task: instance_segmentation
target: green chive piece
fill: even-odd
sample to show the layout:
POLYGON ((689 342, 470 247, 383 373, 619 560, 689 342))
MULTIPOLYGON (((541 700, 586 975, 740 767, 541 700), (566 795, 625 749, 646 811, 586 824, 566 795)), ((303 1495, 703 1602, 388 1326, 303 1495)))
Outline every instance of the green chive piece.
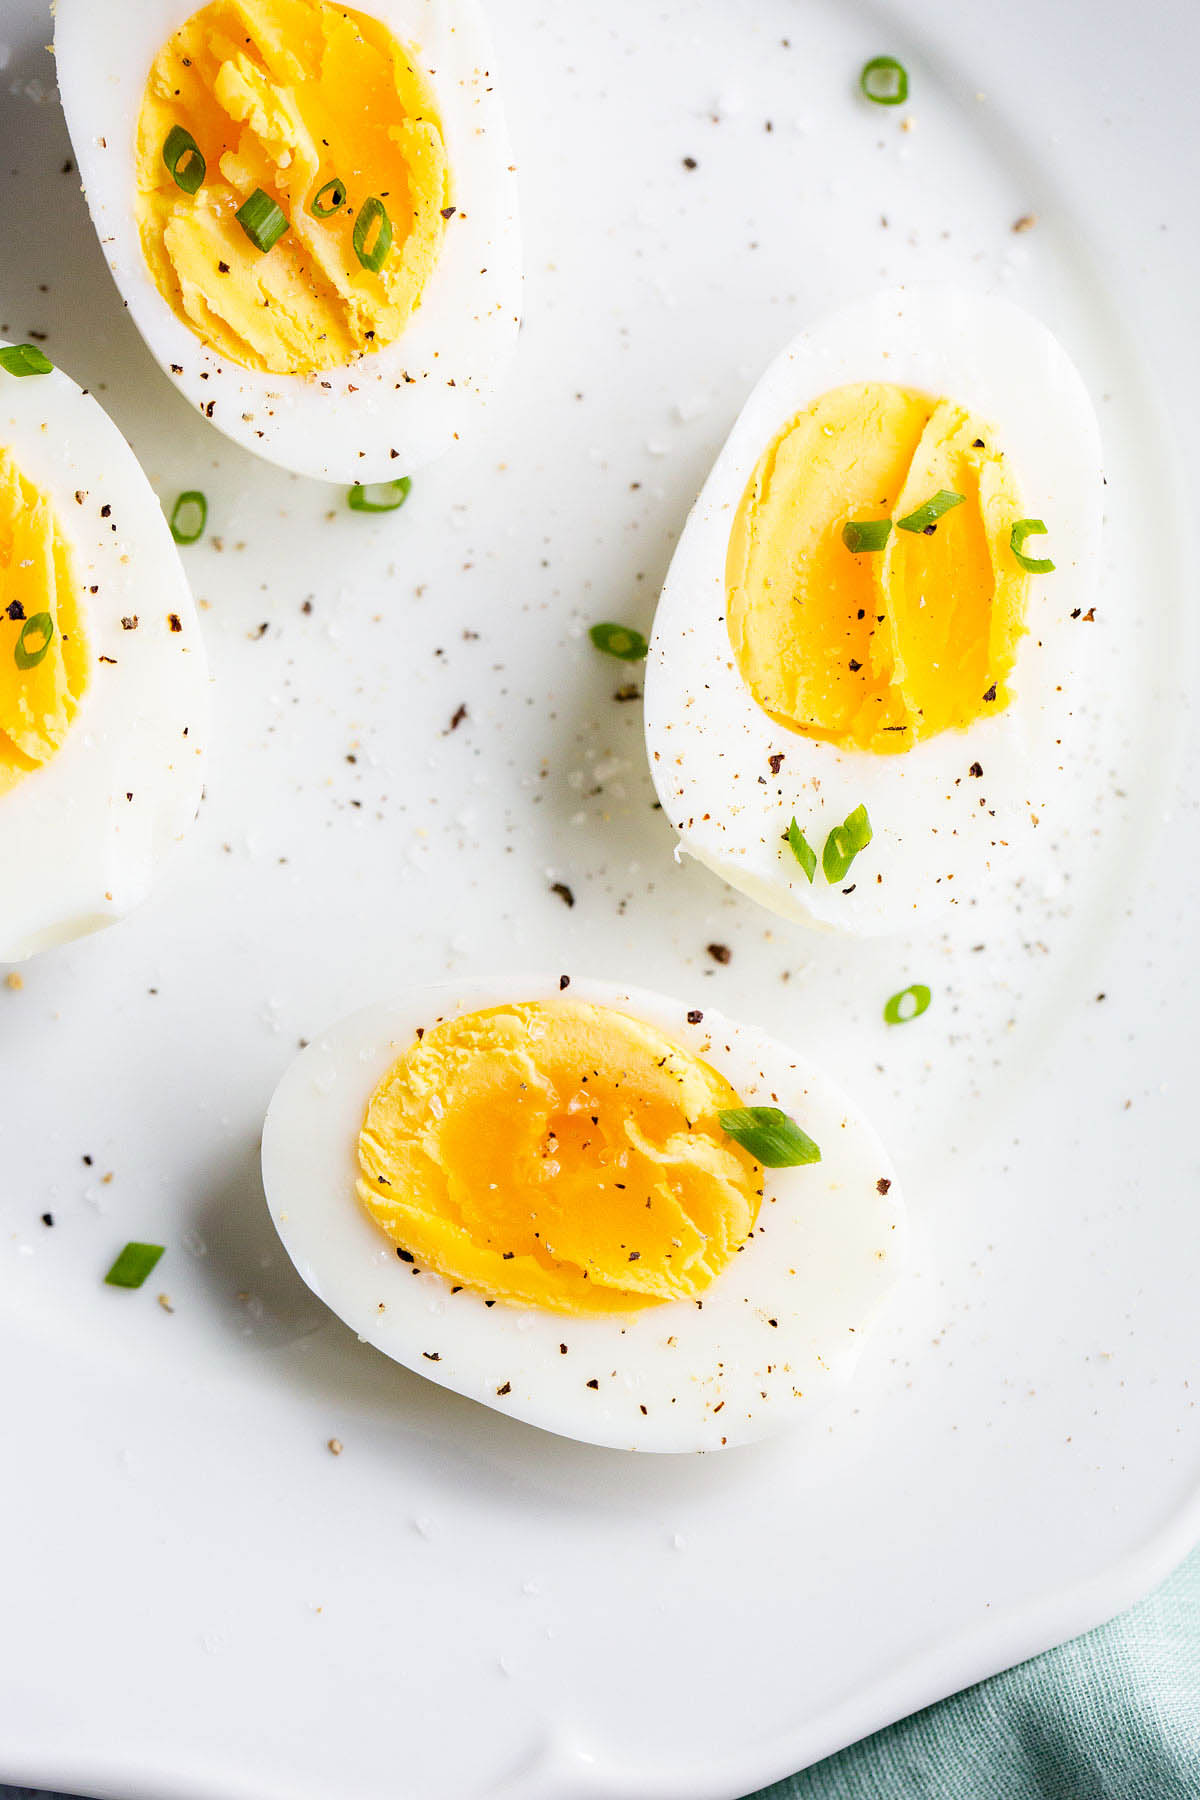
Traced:
POLYGON ((38 666, 47 654, 54 636, 55 626, 52 615, 45 610, 32 615, 24 621, 14 648, 14 657, 17 668, 27 670, 38 666), (40 640, 30 649, 28 642, 30 636, 40 640))
POLYGON ((1040 574, 1054 572, 1056 564, 1049 558, 1040 559, 1023 554, 1023 546, 1030 536, 1047 534, 1047 527, 1041 519, 1022 519, 1014 522, 1010 536, 1010 547, 1015 558, 1022 568, 1028 572, 1040 574))
POLYGON ((350 509, 358 512, 383 513, 396 510, 403 505, 409 494, 412 485, 411 478, 405 476, 392 481, 372 484, 355 484, 347 492, 347 503, 350 509))
POLYGON ((795 857, 810 884, 813 882, 817 861, 816 853, 809 844, 794 815, 787 831, 787 840, 795 857))
POLYGON ((392 243, 392 226, 385 207, 379 197, 371 196, 361 206, 353 228, 352 237, 353 247, 362 266, 373 272, 378 272, 386 258, 392 243), (367 240, 377 223, 378 228, 372 247, 368 248, 367 240))
POLYGON ((964 496, 951 490, 941 489, 929 500, 896 522, 899 529, 915 533, 931 533, 937 521, 947 512, 963 503, 964 496))
POLYGON ((194 195, 204 181, 206 173, 206 161, 194 137, 183 127, 175 125, 169 131, 163 145, 162 158, 176 185, 187 194, 194 195))
POLYGON ((899 61, 890 56, 880 56, 870 60, 864 65, 860 75, 860 89, 869 100, 882 105, 902 105, 908 97, 909 86, 907 70, 899 61))
POLYGON ((245 234, 261 253, 268 253, 279 239, 289 228, 289 223, 284 213, 265 191, 258 187, 243 203, 234 215, 245 234))
POLYGON ((644 635, 634 628, 611 622, 593 624, 589 631, 591 642, 600 651, 624 661, 635 662, 646 658, 648 651, 648 642, 644 635))
POLYGON ((207 501, 203 491, 189 490, 180 494, 175 503, 169 522, 172 535, 177 544, 188 545, 196 542, 202 536, 207 520, 207 501))
POLYGON ((37 346, 30 344, 20 344, 0 347, 0 367, 12 375, 20 377, 45 374, 53 370, 54 365, 37 346))
POLYGON ((105 1276, 105 1284, 128 1288, 139 1288, 164 1254, 164 1246, 130 1241, 121 1251, 105 1276))
POLYGON ((856 857, 872 840, 873 835, 865 805, 860 805, 848 816, 841 826, 834 827, 827 836, 822 855, 822 867, 827 882, 834 885, 844 879, 856 857))
POLYGON ((922 1015, 930 1006, 932 997, 930 988, 923 984, 915 983, 890 997, 883 1008, 883 1018, 889 1026, 906 1023, 922 1015))
POLYGON ((814 1164, 821 1160, 820 1148, 796 1123, 790 1116, 776 1106, 722 1110, 717 1116, 721 1128, 764 1166, 774 1168, 814 1164))
POLYGON ((310 203, 308 210, 312 216, 322 219, 332 216, 345 206, 347 198, 346 184, 338 177, 334 177, 320 188, 310 203))
POLYGON ((847 549, 856 554, 881 551, 886 544, 892 528, 890 518, 877 520, 849 521, 843 527, 842 540, 847 549))

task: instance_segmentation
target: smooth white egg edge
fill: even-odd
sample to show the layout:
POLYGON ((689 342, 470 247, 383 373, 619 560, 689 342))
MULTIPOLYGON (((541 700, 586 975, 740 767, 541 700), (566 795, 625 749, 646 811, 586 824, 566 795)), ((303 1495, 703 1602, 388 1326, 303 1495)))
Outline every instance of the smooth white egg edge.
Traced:
POLYGON ((442 251, 418 311, 398 341, 343 368, 297 378, 247 370, 207 349, 161 297, 143 260, 134 210, 136 124, 146 79, 163 42, 200 7, 189 0, 150 0, 122 15, 122 30, 114 32, 106 9, 88 0, 59 0, 54 31, 59 87, 84 190, 105 257, 137 328, 167 376, 221 431, 256 454, 302 475, 343 482, 380 480, 415 471, 448 450, 494 393, 515 351, 521 308, 521 248, 513 160, 501 102, 490 73, 493 60, 484 14, 474 0, 375 0, 365 9, 404 42, 419 46, 415 60, 437 93, 458 213, 448 224, 442 251))
POLYGON ((365 1340, 415 1372, 506 1414, 577 1439, 624 1449, 688 1451, 749 1442, 814 1413, 851 1377, 867 1326, 903 1267, 904 1213, 893 1169, 870 1127, 829 1082, 777 1041, 706 1008, 700 1025, 688 1024, 688 1006, 645 991, 574 978, 560 997, 559 978, 544 975, 419 988, 341 1020, 299 1055, 284 1075, 269 1106, 263 1137, 263 1175, 270 1213, 289 1255, 308 1286, 365 1340), (432 1270, 414 1274, 364 1212, 355 1192, 357 1138, 369 1096, 388 1067, 435 1019, 510 1001, 561 997, 616 1007, 647 1020, 723 1072, 748 1104, 780 1103, 819 1141, 824 1161, 808 1168, 768 1171, 760 1218, 766 1235, 754 1235, 709 1290, 702 1306, 676 1302, 638 1314, 587 1318, 486 1302, 469 1288, 457 1294, 432 1270), (776 1267, 776 1246, 788 1239, 793 1247, 776 1267))
POLYGON ((89 653, 88 686, 62 749, 0 797, 5 869, 0 900, 0 961, 14 961, 115 921, 143 899, 165 849, 190 827, 200 801, 209 706, 207 665, 191 594, 159 502, 127 443, 96 401, 58 371, 19 379, 0 372, 0 440, 11 450, 26 478, 49 496, 70 546, 79 584, 89 653), (137 630, 124 630, 121 618, 137 615, 137 630), (181 621, 178 634, 167 626, 170 612, 181 621))
POLYGON ((685 851, 776 912, 867 933, 900 929, 918 908, 939 908, 988 881, 994 838, 1017 839, 1030 855, 1031 813, 1041 814, 1061 738, 1069 755, 1071 706, 1088 691, 1093 647, 1068 616, 1091 603, 1100 521, 1100 441, 1094 411, 1078 372, 1049 330, 1007 300, 941 287, 917 287, 880 293, 819 321, 785 348, 754 388, 703 486, 672 560, 657 612, 646 678, 646 741, 657 792, 685 851), (1051 533, 1043 542, 1058 564, 1054 575, 1033 579, 1029 623, 1012 682, 1015 697, 1006 711, 892 757, 838 750, 777 726, 755 702, 734 664, 725 622, 724 570, 729 530, 746 484, 764 448, 794 415, 832 386, 881 379, 952 396, 995 424, 1020 485, 1027 515, 1044 517, 1051 533), (826 832, 865 799, 876 838, 842 887, 806 882, 783 838, 794 812, 818 854, 826 832), (975 761, 986 769, 982 792, 966 773, 975 761), (773 776, 767 758, 781 751, 784 764, 773 776), (982 793, 1000 824, 978 805, 982 793))

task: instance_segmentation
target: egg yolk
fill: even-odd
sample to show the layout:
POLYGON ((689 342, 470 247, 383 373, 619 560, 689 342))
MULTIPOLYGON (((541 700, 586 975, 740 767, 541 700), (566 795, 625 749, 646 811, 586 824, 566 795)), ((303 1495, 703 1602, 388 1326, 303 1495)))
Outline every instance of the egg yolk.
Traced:
POLYGON ((64 742, 87 682, 87 651, 82 624, 80 595, 67 543, 49 498, 25 478, 9 450, 0 449, 0 786, 0 794, 52 758, 64 742))
POLYGON ((573 1313, 612 1312, 700 1296, 743 1243, 754 1224, 762 1189, 761 1166, 719 1128, 717 1113, 741 1102, 718 1072, 646 1023, 602 1006, 565 1002, 504 1005, 444 1022, 425 1032, 392 1066, 371 1097, 358 1143, 358 1193, 369 1214, 409 1260, 499 1300, 573 1313))
MULTIPOLYGON (((193 15, 164 45, 153 65, 142 101, 137 134, 137 218, 143 251, 156 285, 173 310, 210 347, 247 368, 297 375, 344 365, 397 339, 417 307, 440 252, 450 197, 445 147, 433 94, 408 51, 375 19, 324 0, 216 0, 193 15), (258 189, 281 209, 289 228, 266 252, 251 241, 234 214, 258 189), (393 238, 377 271, 364 265, 353 239, 360 210, 372 199, 383 207, 393 238), (205 176, 194 194, 179 185, 163 159, 168 136, 176 126, 190 134, 204 159, 205 176)), ((383 222, 371 224, 359 248, 374 262, 383 222)), ((185 154, 177 167, 190 186, 199 166, 185 154)))
POLYGON ((741 674, 761 707, 789 729, 851 749, 892 753, 1004 707, 1024 622, 1029 580, 1010 550, 1011 525, 1022 514, 1019 493, 991 426, 957 404, 890 384, 866 383, 829 391, 787 425, 762 456, 743 495, 730 536, 725 570, 728 632, 741 674), (853 553, 842 539, 847 522, 892 521, 883 550, 853 553), (901 529, 897 524, 944 490, 963 498, 924 530, 901 529))

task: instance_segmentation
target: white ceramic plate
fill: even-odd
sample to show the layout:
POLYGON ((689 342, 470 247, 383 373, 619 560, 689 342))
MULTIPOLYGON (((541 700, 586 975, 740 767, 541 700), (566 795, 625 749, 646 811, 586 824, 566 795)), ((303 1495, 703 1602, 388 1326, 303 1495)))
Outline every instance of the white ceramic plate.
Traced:
POLYGON ((197 420, 151 364, 113 291, 74 182, 45 54, 46 14, 26 0, 5 7, 3 335, 48 331, 47 350, 110 408, 162 494, 206 488, 212 539, 187 554, 217 680, 209 793, 199 828, 151 903, 120 928, 25 966, 21 989, 0 988, 0 1309, 7 1441, 5 1627, 0 1655, 0 1775, 125 1800, 729 1800, 919 1705, 1100 1620, 1149 1585, 1196 1536, 1200 1449, 1194 1394, 1197 1158, 1190 1118, 1195 1008, 1196 760, 1179 749, 1189 681, 1177 492, 1152 378, 1188 423, 1200 401, 1184 300, 1195 288, 1191 90, 1198 26, 1180 4, 1143 9, 1133 35, 1118 4, 897 1, 885 11, 820 0, 558 9, 512 0, 493 8, 529 242, 528 330, 485 435, 421 477, 404 512, 378 520, 345 512, 340 494, 254 463, 197 420), (1014 906, 923 937, 846 947, 769 918, 697 867, 676 868, 643 762, 638 704, 612 700, 629 672, 595 656, 582 632, 597 617, 645 625, 685 510, 755 375, 806 318, 886 280, 945 278, 1011 294, 1046 318, 1078 360, 1101 409, 1111 501, 1095 630, 1119 633, 1128 674, 1092 841, 1057 872, 1051 851, 1014 906), (551 961, 708 1001, 796 1043, 868 1107, 898 1162, 914 1217, 917 1268, 901 1306, 867 1351, 853 1407, 802 1438, 701 1460, 626 1457, 560 1442, 446 1395, 360 1345, 301 1287, 273 1237, 255 1170, 263 1107, 298 1038, 411 980, 551 961), (855 70, 882 49, 910 63, 913 103, 890 114, 855 101, 855 70), (170 1246, 148 1289, 118 1293, 99 1278, 128 1236, 170 1246), (913 978, 936 987, 935 1007, 902 1033, 884 1030, 881 1000, 913 978))

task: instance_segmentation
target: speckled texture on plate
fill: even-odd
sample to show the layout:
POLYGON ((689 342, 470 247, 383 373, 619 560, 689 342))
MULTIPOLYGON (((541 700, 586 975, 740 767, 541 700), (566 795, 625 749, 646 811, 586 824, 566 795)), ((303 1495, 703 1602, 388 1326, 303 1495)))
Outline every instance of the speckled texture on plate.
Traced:
POLYGON ((1182 421, 1198 395, 1175 295, 1194 289, 1184 33, 1196 22, 1146 11, 1111 61, 1123 9, 1064 0, 1054 10, 898 0, 887 14, 827 0, 761 0, 746 9, 618 1, 592 12, 504 0, 492 10, 528 246, 527 324, 510 380, 479 436, 420 477, 404 510, 377 520, 236 450, 178 399, 122 313, 71 172, 40 4, 6 9, 2 333, 32 335, 113 413, 168 505, 182 487, 208 491, 209 535, 186 556, 217 684, 207 800, 188 846, 135 920, 28 965, 0 998, 0 1260, 8 1437, 21 1462, 3 1497, 10 1556, 0 1702, 0 1774, 128 1800, 398 1800, 728 1800, 900 1713, 1092 1622, 1148 1584, 1193 1534, 1199 1453, 1193 1395, 1196 1161, 1185 1087, 1197 990, 1191 911, 1199 858, 1192 791, 1169 803, 1187 675, 1174 487, 1143 360, 1169 376, 1182 421), (1010 293, 1055 329, 1096 397, 1107 461, 1106 561, 1093 630, 1134 611, 1122 701, 1106 738, 1104 836, 1079 871, 1039 864, 1010 904, 960 911, 952 926, 849 947, 774 919, 694 865, 676 869, 642 754, 638 672, 592 651, 585 626, 614 617, 646 629, 676 533, 752 381, 807 318, 879 285, 920 276, 1010 293), (359 1345, 301 1285, 274 1239, 256 1173, 264 1104, 300 1038, 404 983, 515 964, 578 966, 717 1006, 790 1042, 861 1100, 896 1161, 914 1221, 912 1305, 863 1361, 857 1399, 816 1443, 756 1445, 722 1458, 633 1459, 557 1441, 438 1390, 359 1345), (854 95, 856 68, 886 46, 912 67, 911 105, 870 111, 854 95), (118 1294, 99 1278, 126 1237, 169 1245, 147 1289, 118 1294), (889 1032, 881 1003, 910 979, 936 990, 923 1019, 889 1032))

